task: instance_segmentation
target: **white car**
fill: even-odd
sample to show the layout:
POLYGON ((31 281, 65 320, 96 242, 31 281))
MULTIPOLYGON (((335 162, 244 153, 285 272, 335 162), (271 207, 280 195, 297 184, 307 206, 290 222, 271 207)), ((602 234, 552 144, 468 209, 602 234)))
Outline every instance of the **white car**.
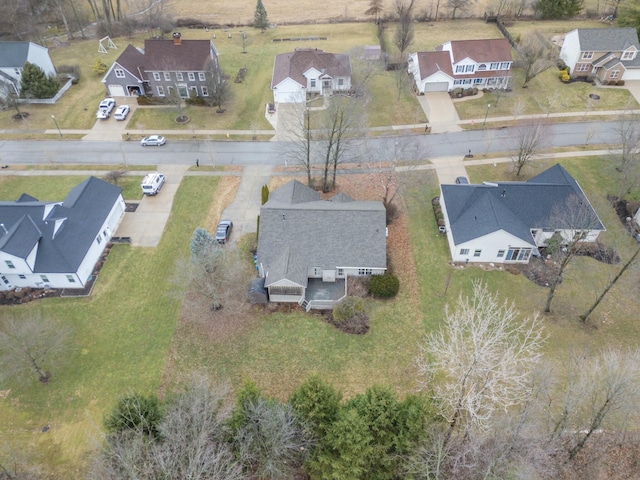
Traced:
POLYGON ((166 141, 164 137, 160 135, 151 135, 146 137, 141 140, 141 145, 144 146, 160 146, 165 145, 166 141))
POLYGON ((124 120, 126 119, 130 111, 130 107, 127 105, 120 105, 116 110, 115 115, 114 113, 114 118, 119 121, 124 120))
POLYGON ((96 116, 97 119, 104 119, 109 118, 112 111, 116 104, 115 100, 111 98, 105 98, 100 104, 96 116))

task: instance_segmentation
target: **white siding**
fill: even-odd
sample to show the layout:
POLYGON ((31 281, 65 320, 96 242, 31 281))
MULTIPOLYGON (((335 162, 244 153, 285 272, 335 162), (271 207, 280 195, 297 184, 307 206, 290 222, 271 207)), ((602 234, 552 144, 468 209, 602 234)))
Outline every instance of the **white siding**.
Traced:
POLYGON ((273 89, 274 101, 276 103, 298 103, 303 102, 306 98, 305 92, 301 85, 291 79, 287 78, 281 82, 273 89))
POLYGON ((490 234, 456 245, 452 251, 452 260, 456 262, 483 263, 504 263, 506 253, 509 248, 529 248, 534 249, 536 245, 526 242, 503 230, 499 230, 490 234), (460 251, 466 249, 469 253, 464 255, 460 251), (498 253, 503 250, 503 256, 499 257, 498 253), (479 255, 475 256, 478 251, 479 255))
POLYGON ((56 75, 56 71, 53 62, 52 62, 48 52, 48 49, 39 45, 32 43, 30 43, 27 57, 27 61, 40 67, 44 72, 48 76, 52 76, 56 75))
POLYGON ((622 79, 626 81, 629 80, 640 80, 640 68, 627 68, 626 72, 623 74, 622 79))
POLYGON ((570 74, 573 75, 575 66, 579 59, 580 55, 580 47, 578 34, 578 30, 573 30, 565 35, 565 39, 561 48, 560 57, 570 69, 570 74))

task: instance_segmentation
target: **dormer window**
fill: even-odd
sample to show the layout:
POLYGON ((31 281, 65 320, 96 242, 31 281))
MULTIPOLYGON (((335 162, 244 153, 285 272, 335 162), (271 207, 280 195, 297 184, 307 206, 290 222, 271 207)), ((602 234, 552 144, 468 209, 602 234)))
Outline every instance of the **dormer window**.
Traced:
POLYGON ((630 60, 634 59, 636 52, 631 50, 627 50, 622 53, 621 60, 630 60))
POLYGON ((485 71, 487 68, 486 64, 479 64, 477 70, 480 71, 485 71))

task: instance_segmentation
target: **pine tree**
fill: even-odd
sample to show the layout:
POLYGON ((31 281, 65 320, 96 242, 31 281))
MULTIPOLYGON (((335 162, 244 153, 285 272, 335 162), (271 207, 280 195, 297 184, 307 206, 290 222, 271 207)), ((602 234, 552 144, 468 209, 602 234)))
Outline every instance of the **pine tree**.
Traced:
POLYGON ((41 99, 52 98, 58 92, 59 86, 56 80, 53 76, 49 77, 45 73, 41 68, 36 65, 26 62, 23 68, 21 83, 21 91, 20 96, 24 98, 28 97, 41 99))
POLYGON ((254 27, 260 29, 263 33, 269 26, 269 22, 266 10, 261 0, 257 0, 257 3, 254 16, 254 27))

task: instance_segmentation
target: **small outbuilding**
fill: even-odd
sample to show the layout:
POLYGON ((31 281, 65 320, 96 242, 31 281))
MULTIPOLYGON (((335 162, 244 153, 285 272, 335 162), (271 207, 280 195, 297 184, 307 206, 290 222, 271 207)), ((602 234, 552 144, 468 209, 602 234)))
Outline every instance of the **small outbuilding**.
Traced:
POLYGON ((265 278, 256 278, 251 281, 248 292, 248 299, 251 304, 268 304, 268 293, 265 287, 265 278))

